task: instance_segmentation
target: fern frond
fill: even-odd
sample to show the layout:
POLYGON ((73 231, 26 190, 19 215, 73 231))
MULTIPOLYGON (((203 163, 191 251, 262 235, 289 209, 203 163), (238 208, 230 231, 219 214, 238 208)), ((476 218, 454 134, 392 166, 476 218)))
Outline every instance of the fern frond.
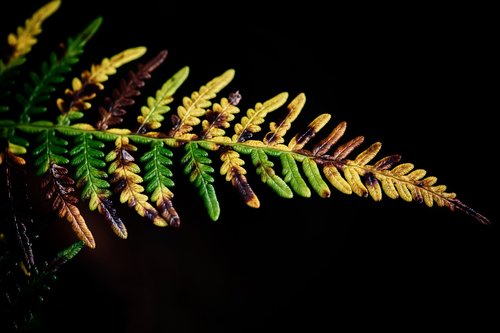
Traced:
POLYGON ((277 109, 283 105, 286 101, 288 97, 288 93, 284 92, 272 98, 263 103, 257 103, 253 109, 250 108, 247 112, 246 116, 242 117, 241 122, 234 126, 234 131, 235 133, 232 138, 232 142, 241 142, 246 141, 252 137, 253 135, 261 130, 261 127, 259 125, 263 123, 267 114, 277 109))
POLYGON ((161 127, 161 123, 164 119, 163 114, 167 113, 170 109, 170 107, 166 105, 173 101, 173 96, 176 91, 183 83, 189 75, 189 67, 185 67, 180 70, 164 83, 160 89, 156 93, 155 97, 149 97, 147 100, 147 106, 143 106, 141 109, 141 115, 137 117, 137 121, 140 125, 136 131, 138 133, 143 133, 150 130, 154 130, 161 127))
MULTIPOLYGON (((383 192, 390 198, 395 199, 400 198, 406 201, 422 202, 431 208, 434 204, 447 207, 452 210, 457 209, 467 212, 468 208, 461 206, 461 202, 457 202, 455 193, 446 192, 446 187, 442 185, 435 185, 437 178, 429 177, 422 179, 426 173, 423 169, 414 170, 414 165, 410 163, 398 164, 401 157, 397 155, 386 156, 372 165, 369 164, 381 150, 381 143, 376 142, 360 153, 353 159, 348 159, 349 155, 364 142, 364 137, 360 135, 336 148, 330 155, 329 152, 346 131, 346 123, 342 122, 324 139, 315 145, 311 151, 303 148, 327 123, 331 117, 328 113, 319 116, 303 131, 294 136, 288 144, 288 148, 295 153, 294 158, 302 161, 305 173, 309 182, 320 196, 325 197, 329 196, 329 191, 327 185, 322 179, 318 169, 320 165, 326 179, 339 191, 346 194, 354 193, 362 197, 370 196, 376 201, 381 201, 383 192)), ((482 223, 489 223, 487 219, 474 211, 469 213, 482 223)))
POLYGON ((210 100, 217 96, 215 95, 231 82, 234 77, 235 73, 234 69, 229 69, 219 76, 213 79, 203 86, 197 91, 192 93, 190 97, 183 97, 182 104, 177 109, 177 114, 172 116, 173 127, 170 131, 168 136, 182 139, 191 140, 197 136, 191 132, 193 127, 201 123, 200 117, 204 116, 207 110, 212 104, 210 100))
POLYGON ((81 198, 89 201, 89 207, 91 211, 97 210, 103 215, 110 225, 113 231, 121 238, 127 238, 127 231, 125 225, 118 216, 109 199, 112 193, 109 189, 110 185, 107 181, 107 173, 103 169, 106 165, 104 158, 105 154, 100 150, 106 146, 102 142, 97 140, 90 134, 83 134, 75 138, 75 147, 68 153, 73 157, 70 164, 76 167, 75 174, 77 188, 81 188, 81 198))
POLYGON ((104 58, 100 64, 96 65, 92 65, 90 71, 85 70, 81 75, 81 79, 75 77, 72 81, 72 87, 65 90, 65 94, 64 98, 58 98, 56 102, 59 110, 62 114, 58 118, 58 124, 63 125, 69 125, 71 120, 81 118, 83 115, 82 111, 89 109, 91 106, 90 100, 94 99, 98 91, 103 90, 105 86, 101 83, 108 80, 109 75, 114 75, 119 67, 142 56, 146 51, 146 47, 137 47, 125 50, 110 58, 104 58))
POLYGON ((151 144, 151 149, 144 154, 139 161, 146 163, 144 169, 145 172, 144 179, 148 184, 146 190, 151 195, 151 200, 155 202, 157 208, 160 212, 163 218, 167 221, 169 225, 176 227, 180 226, 180 218, 172 203, 173 194, 170 189, 174 184, 171 178, 173 176, 172 172, 167 166, 172 164, 170 157, 173 155, 171 151, 165 147, 163 141, 156 141, 151 144))
POLYGON ((120 194, 120 202, 123 203, 127 202, 129 207, 133 207, 138 214, 149 219, 157 226, 167 226, 167 222, 161 216, 157 210, 148 202, 148 196, 142 193, 145 189, 141 184, 144 180, 139 174, 141 170, 135 162, 135 158, 130 154, 138 149, 130 143, 128 137, 124 136, 119 136, 115 141, 115 149, 108 153, 106 157, 106 162, 112 162, 109 167, 108 173, 112 175, 110 183, 115 184, 115 191, 120 194))
POLYGON ((119 89, 115 89, 113 92, 112 98, 108 97, 105 98, 104 103, 106 107, 99 106, 100 118, 95 127, 100 130, 105 130, 112 126, 122 123, 124 115, 126 114, 125 108, 133 105, 135 102, 133 98, 140 95, 140 89, 146 85, 144 81, 151 78, 151 74, 156 68, 162 64, 166 57, 168 52, 164 50, 161 51, 153 58, 144 65, 140 64, 135 72, 130 71, 129 76, 127 81, 121 79, 119 89))
POLYGON ((98 18, 93 21, 79 34, 74 38, 69 38, 62 54, 58 55, 54 52, 51 53, 48 62, 43 62, 39 74, 32 72, 30 76, 32 84, 26 83, 24 87, 24 94, 17 94, 17 99, 22 107, 22 111, 19 117, 20 123, 25 123, 29 122, 32 115, 46 112, 48 108, 42 104, 50 99, 52 93, 56 90, 54 86, 64 80, 64 75, 70 72, 75 64, 79 62, 79 57, 83 52, 87 42, 97 31, 102 22, 102 18, 98 18))
POLYGON ((0 63, 0 73, 13 67, 21 65, 25 60, 25 55, 30 52, 32 48, 37 42, 36 36, 40 34, 42 31, 41 27, 43 22, 60 8, 61 0, 54 0, 46 4, 37 10, 30 18, 25 21, 24 27, 18 27, 16 33, 10 33, 8 36, 8 43, 12 50, 12 53, 10 54, 6 63, 0 63))
POLYGON ((185 165, 184 170, 184 174, 189 175, 189 179, 199 190, 199 194, 202 198, 211 220, 216 221, 220 214, 220 208, 213 183, 214 179, 210 174, 214 172, 214 170, 210 165, 212 162, 206 151, 202 149, 194 142, 189 142, 185 147, 186 153, 181 160, 181 164, 185 165))
POLYGON ((73 186, 74 184, 74 180, 68 176, 68 169, 55 163, 51 163, 47 171, 43 176, 41 185, 47 199, 52 201, 52 209, 57 212, 60 218, 65 218, 70 224, 73 230, 80 240, 82 240, 89 248, 95 248, 95 243, 93 235, 88 228, 84 219, 76 205, 78 199, 74 194, 75 190, 73 186))

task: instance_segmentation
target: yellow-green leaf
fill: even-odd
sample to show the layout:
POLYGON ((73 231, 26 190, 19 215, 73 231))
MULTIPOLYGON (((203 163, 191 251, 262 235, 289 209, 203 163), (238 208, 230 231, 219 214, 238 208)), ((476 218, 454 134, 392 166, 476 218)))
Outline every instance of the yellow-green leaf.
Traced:
POLYGON ((163 114, 167 113, 171 109, 167 105, 173 101, 173 96, 174 94, 187 78, 189 74, 189 67, 184 67, 180 70, 164 83, 160 89, 156 93, 155 98, 151 97, 147 98, 147 105, 141 107, 141 114, 137 119, 139 126, 136 132, 138 133, 142 133, 143 129, 156 129, 160 127, 164 118, 163 114))
POLYGON ((18 59, 30 52, 32 48, 37 42, 36 36, 40 34, 42 31, 41 27, 43 22, 60 8, 61 1, 59 0, 49 2, 36 11, 31 18, 27 19, 24 27, 18 27, 16 33, 12 33, 8 35, 8 45, 12 48, 12 52, 6 64, 6 68, 11 67, 14 63, 19 63, 18 59))
POLYGON ((247 110, 246 116, 242 116, 241 122, 235 125, 234 130, 235 133, 232 138, 233 142, 240 142, 248 140, 247 135, 259 132, 262 129, 259 125, 263 123, 265 118, 267 114, 277 109, 283 105, 286 101, 288 97, 288 93, 283 92, 268 100, 263 103, 257 103, 253 109, 251 108, 247 110))
POLYGON ((88 82, 95 83, 99 83, 108 80, 108 76, 116 73, 116 69, 125 64, 132 61, 137 59, 144 55, 147 49, 144 47, 136 47, 134 48, 127 49, 115 55, 110 58, 104 58, 100 64, 96 65, 92 65, 90 75, 87 80, 88 82))
POLYGON ((331 193, 329 188, 326 182, 322 178, 320 173, 316 162, 309 158, 305 158, 302 163, 304 173, 308 179, 309 182, 318 195, 323 198, 328 198, 331 193))
POLYGON ((201 122, 200 118, 205 114, 207 110, 212 104, 210 100, 214 98, 218 92, 219 92, 231 82, 234 77, 235 72, 233 69, 229 69, 219 76, 213 79, 199 89, 199 91, 193 92, 190 97, 184 97, 181 105, 177 109, 177 118, 178 120, 173 129, 170 131, 169 136, 183 138, 184 135, 192 131, 193 127, 197 125, 201 122))
POLYGON ((349 184, 341 175, 337 168, 333 165, 325 165, 323 169, 323 172, 325 176, 328 180, 336 189, 345 194, 352 194, 352 190, 350 185, 349 184))

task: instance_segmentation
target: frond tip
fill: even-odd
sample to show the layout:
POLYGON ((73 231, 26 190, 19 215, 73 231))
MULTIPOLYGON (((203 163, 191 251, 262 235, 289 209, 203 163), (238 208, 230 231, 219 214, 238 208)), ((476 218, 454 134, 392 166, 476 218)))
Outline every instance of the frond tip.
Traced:
POLYGON ((16 33, 12 33, 8 35, 8 44, 13 50, 5 67, 6 68, 12 67, 20 64, 24 61, 23 57, 32 50, 31 49, 37 42, 36 36, 40 34, 42 31, 41 27, 43 22, 60 8, 61 0, 54 0, 46 4, 36 11, 31 18, 27 19, 24 27, 18 27, 16 33))

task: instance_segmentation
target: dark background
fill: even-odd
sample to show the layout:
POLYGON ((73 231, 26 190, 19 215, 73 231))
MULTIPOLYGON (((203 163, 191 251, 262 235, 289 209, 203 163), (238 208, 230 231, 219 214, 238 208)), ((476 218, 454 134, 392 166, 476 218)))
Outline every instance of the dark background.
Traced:
MULTIPOLYGON (((333 189, 331 199, 309 198, 280 199, 262 184, 248 165, 249 178, 263 205, 257 211, 245 206, 231 186, 220 177, 215 182, 222 210, 219 222, 210 221, 198 196, 178 166, 174 167, 176 185, 174 202, 183 222, 180 229, 154 227, 127 208, 122 209, 129 233, 129 240, 119 240, 99 217, 87 219, 98 243, 95 250, 84 249, 73 262, 63 267, 41 314, 40 326, 51 332, 106 330, 113 332, 257 332, 267 329, 277 330, 334 331, 343 327, 395 328, 402 332, 412 328, 475 327, 493 323, 498 313, 498 212, 494 207, 498 189, 497 125, 493 117, 497 111, 497 63, 491 8, 427 5, 332 5, 328 8, 312 3, 269 7, 269 3, 202 4, 144 0, 139 2, 64 1, 58 12, 44 24, 37 50, 44 60, 51 46, 73 35, 99 14, 105 18, 102 28, 89 43, 78 70, 126 48, 142 45, 149 47, 145 59, 166 48, 170 54, 143 91, 143 96, 151 96, 171 74, 187 64, 191 74, 177 96, 187 95, 227 69, 234 68, 237 76, 225 92, 238 90, 242 93, 241 112, 285 90, 291 98, 303 91, 307 97, 307 105, 289 133, 297 131, 321 113, 332 113, 332 124, 347 120, 346 140, 364 134, 366 147, 377 140, 384 144, 380 156, 401 153, 404 160, 427 170, 459 198, 492 220, 493 226, 481 226, 465 214, 384 197, 382 203, 342 194, 333 189)), ((45 1, 17 2, 8 10, 2 10, 2 30, 6 36, 45 1)), ((50 226, 45 252, 54 253, 74 240, 68 225, 58 220, 50 226)))

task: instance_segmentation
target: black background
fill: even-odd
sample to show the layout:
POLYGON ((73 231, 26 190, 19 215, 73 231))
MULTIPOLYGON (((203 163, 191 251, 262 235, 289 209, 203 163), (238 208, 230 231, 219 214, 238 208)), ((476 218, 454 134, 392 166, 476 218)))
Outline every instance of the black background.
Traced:
MULTIPOLYGON (((170 56, 148 82, 142 96, 151 96, 168 77, 187 64, 191 74, 177 96, 187 95, 227 69, 234 68, 237 76, 225 92, 239 90, 243 97, 240 107, 244 110, 285 90, 293 97, 303 91, 307 97, 306 107, 294 125, 296 132, 321 113, 332 113, 332 125, 344 120, 349 123, 345 139, 365 135, 365 147, 378 140, 384 144, 380 156, 401 153, 405 161, 427 170, 459 198, 492 220, 493 226, 480 225, 466 215, 440 208, 384 198, 380 203, 333 191, 330 199, 307 198, 280 199, 259 181, 249 165, 249 178, 263 205, 257 211, 245 206, 231 186, 220 177, 215 182, 222 210, 219 222, 210 221, 194 188, 181 174, 181 167, 173 166, 176 181, 174 202, 183 222, 180 229, 154 227, 127 208, 122 209, 129 232, 129 240, 119 240, 98 216, 90 213, 89 226, 96 237, 97 249, 84 249, 72 263, 63 267, 39 319, 39 330, 54 332, 104 330, 119 332, 260 332, 267 328, 276 330, 333 331, 346 327, 395 328, 403 332, 411 328, 458 327, 498 324, 493 320, 498 314, 498 212, 494 207, 498 189, 497 144, 497 59, 494 52, 492 9, 457 5, 345 5, 287 4, 280 6, 254 2, 222 5, 143 0, 139 2, 64 1, 59 11, 45 23, 34 53, 45 59, 51 47, 77 33, 96 16, 104 16, 102 28, 89 43, 77 71, 127 48, 142 45, 148 47, 148 59, 166 47, 170 56)), ((36 1, 28 3, 18 1, 2 11, 2 32, 9 33, 44 2, 36 1)), ((43 251, 51 254, 75 240, 68 225, 58 220, 51 225, 43 251)))

